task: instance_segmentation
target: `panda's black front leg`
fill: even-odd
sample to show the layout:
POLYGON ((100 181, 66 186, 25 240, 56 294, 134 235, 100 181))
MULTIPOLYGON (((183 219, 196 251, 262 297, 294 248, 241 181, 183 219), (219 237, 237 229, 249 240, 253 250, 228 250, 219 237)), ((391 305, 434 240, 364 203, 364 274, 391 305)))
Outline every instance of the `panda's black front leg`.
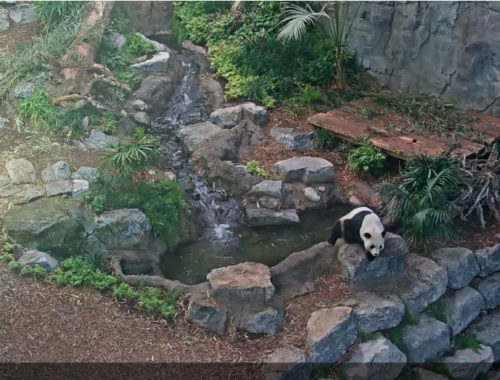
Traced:
POLYGON ((328 241, 331 245, 335 245, 336 241, 340 238, 342 237, 342 230, 341 223, 339 222, 337 222, 334 227, 332 231, 330 239, 328 241))
POLYGON ((368 260, 369 261, 373 261, 375 259, 375 255, 374 257, 370 252, 366 252, 366 257, 368 260))

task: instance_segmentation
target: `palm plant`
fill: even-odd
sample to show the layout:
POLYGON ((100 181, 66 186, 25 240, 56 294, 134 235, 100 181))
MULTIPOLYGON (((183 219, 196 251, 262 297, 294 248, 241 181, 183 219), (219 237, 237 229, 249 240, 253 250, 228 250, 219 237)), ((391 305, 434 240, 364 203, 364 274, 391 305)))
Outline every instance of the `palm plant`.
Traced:
POLYGON ((318 25, 325 33, 327 38, 331 40, 335 50, 336 68, 335 80, 338 88, 341 90, 347 89, 347 82, 343 65, 343 51, 347 44, 347 39, 351 30, 353 22, 360 7, 360 3, 356 4, 357 7, 354 12, 349 12, 350 3, 345 2, 324 2, 319 11, 315 11, 309 4, 301 5, 293 4, 289 4, 285 11, 286 17, 283 21, 285 25, 278 35, 278 40, 285 43, 299 39, 305 34, 308 26, 314 26, 318 25), (349 23, 350 16, 352 18, 349 23))
POLYGON ((403 223, 408 237, 419 243, 427 243, 427 239, 440 238, 448 238, 452 230, 455 213, 455 201, 458 197, 465 182, 464 174, 457 161, 450 159, 446 154, 437 158, 431 158, 424 156, 415 156, 409 162, 404 174, 403 184, 399 185, 385 183, 379 186, 378 190, 382 198, 386 203, 385 211, 389 217, 393 218, 403 223))

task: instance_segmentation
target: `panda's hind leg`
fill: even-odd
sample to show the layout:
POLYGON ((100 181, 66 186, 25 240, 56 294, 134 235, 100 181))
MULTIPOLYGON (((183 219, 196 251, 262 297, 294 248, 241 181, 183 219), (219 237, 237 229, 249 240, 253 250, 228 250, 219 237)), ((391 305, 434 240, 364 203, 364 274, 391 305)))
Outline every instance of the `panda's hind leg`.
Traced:
POLYGON ((328 241, 331 245, 335 245, 336 241, 340 238, 342 237, 342 227, 340 222, 337 222, 334 227, 332 231, 331 235, 328 241))

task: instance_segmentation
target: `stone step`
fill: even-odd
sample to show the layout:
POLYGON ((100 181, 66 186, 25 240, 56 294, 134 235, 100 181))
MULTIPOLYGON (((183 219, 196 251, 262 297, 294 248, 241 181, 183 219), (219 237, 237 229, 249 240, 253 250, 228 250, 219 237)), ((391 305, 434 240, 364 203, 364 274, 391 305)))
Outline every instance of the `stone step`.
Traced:
POLYGON ((405 268, 405 260, 408 250, 406 243, 402 237, 391 233, 387 233, 385 239, 385 247, 378 257, 371 261, 367 259, 365 250, 360 244, 345 244, 340 247, 338 257, 341 274, 344 280, 353 282, 378 279, 383 278, 388 278, 403 273, 405 268))
POLYGON ((496 362, 500 362, 500 308, 498 308, 489 313, 481 316, 470 324, 466 331, 465 329, 465 334, 475 336, 478 340, 492 348, 495 363, 496 362))
POLYGON ((324 159, 315 157, 294 157, 292 158, 275 163, 273 167, 280 179, 286 182, 290 182, 297 181, 306 183, 327 182, 332 182, 334 179, 334 168, 332 163, 324 159))
POLYGON ((452 289, 460 289, 468 285, 472 280, 475 277, 479 274, 480 270, 476 257, 472 251, 466 248, 456 247, 451 248, 446 246, 445 248, 441 248, 435 251, 431 254, 431 258, 437 262, 440 265, 446 269, 448 276, 448 287, 452 289))
POLYGON ((445 320, 451 330, 453 336, 457 335, 465 329, 473 320, 477 318, 484 306, 484 299, 477 291, 470 287, 466 287, 457 291, 448 291, 445 296, 437 302, 443 305, 445 320))
POLYGON ((296 224, 300 223, 300 220, 296 210, 294 209, 288 209, 277 211, 271 209, 263 208, 246 208, 246 219, 247 223, 251 226, 265 226, 288 225, 296 224))

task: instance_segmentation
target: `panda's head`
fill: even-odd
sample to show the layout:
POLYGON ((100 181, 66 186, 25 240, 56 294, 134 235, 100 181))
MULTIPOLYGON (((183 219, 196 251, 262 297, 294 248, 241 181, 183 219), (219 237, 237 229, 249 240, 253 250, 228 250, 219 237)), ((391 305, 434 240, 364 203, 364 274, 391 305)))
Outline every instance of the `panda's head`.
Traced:
POLYGON ((380 255, 380 252, 384 249, 385 237, 386 232, 379 218, 375 213, 371 213, 366 216, 363 221, 360 232, 361 239, 363 240, 365 250, 375 257, 380 255))

